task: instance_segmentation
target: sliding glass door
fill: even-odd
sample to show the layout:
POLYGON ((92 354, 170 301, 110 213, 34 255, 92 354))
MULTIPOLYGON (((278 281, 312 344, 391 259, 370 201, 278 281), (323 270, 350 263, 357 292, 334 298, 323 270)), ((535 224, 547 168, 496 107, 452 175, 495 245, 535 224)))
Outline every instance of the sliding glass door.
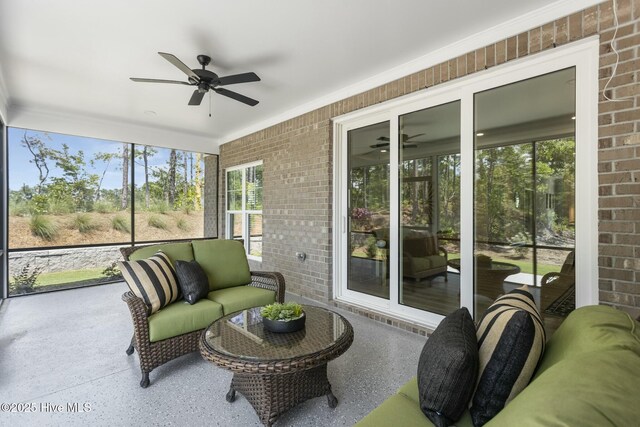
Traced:
POLYGON ((573 256, 575 245, 575 68, 570 68, 479 93, 474 98, 475 125, 474 248, 475 310, 480 313, 499 296, 518 286, 528 285, 545 317, 564 316, 575 306, 573 256), (568 263, 562 277, 554 275, 562 272, 564 262, 568 263))
POLYGON ((456 276, 450 279, 448 272, 448 260, 459 253, 460 211, 460 100, 405 114, 399 117, 399 189, 398 193, 399 225, 399 272, 398 276, 399 294, 399 304, 439 314, 446 315, 460 306, 460 283, 456 276))
POLYGON ((477 319, 497 297, 527 284, 549 328, 553 329, 577 306, 597 302, 597 183, 592 179, 597 150, 592 121, 596 114, 584 92, 576 91, 579 82, 598 82, 578 56, 555 54, 555 61, 541 61, 537 69, 520 64, 511 73, 504 68, 493 77, 478 76, 477 80, 432 90, 382 105, 371 112, 364 111, 336 120, 336 296, 340 299, 374 308, 407 319, 433 325, 460 306, 468 307, 477 319), (582 287, 576 287, 582 274, 582 287))
POLYGON ((349 252, 347 265, 348 273, 348 289, 384 299, 389 299, 389 275, 390 191, 389 177, 390 169, 390 133, 389 122, 385 121, 348 131, 348 216, 349 252))

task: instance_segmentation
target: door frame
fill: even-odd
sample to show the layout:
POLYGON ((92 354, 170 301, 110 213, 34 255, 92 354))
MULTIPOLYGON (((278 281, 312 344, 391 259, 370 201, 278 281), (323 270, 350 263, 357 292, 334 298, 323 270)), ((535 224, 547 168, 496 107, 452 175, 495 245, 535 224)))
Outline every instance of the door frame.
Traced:
POLYGON ((336 300, 372 309, 428 327, 434 328, 444 317, 398 304, 398 254, 399 242, 398 183, 398 167, 390 167, 390 299, 387 300, 347 290, 346 261, 348 244, 347 221, 348 174, 347 167, 347 132, 365 125, 390 121, 390 165, 398 165, 398 119, 400 115, 457 100, 461 100, 461 242, 460 306, 468 308, 473 316, 473 269, 473 259, 474 231, 473 227, 474 143, 473 132, 474 94, 483 91, 572 67, 576 69, 576 118, 575 123, 576 157, 575 219, 576 227, 575 259, 578 266, 576 270, 576 307, 598 303, 598 237, 597 220, 598 198, 597 157, 597 127, 599 40, 597 35, 507 63, 430 88, 333 118, 333 191, 333 295, 336 300))

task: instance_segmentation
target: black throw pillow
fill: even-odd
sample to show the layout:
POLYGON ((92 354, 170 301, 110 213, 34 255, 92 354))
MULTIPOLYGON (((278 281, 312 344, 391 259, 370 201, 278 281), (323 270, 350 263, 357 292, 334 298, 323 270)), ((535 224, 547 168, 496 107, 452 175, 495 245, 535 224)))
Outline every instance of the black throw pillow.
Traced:
POLYGON ((195 260, 193 261, 175 261, 176 273, 178 280, 178 284, 184 298, 189 304, 193 305, 199 300, 206 297, 209 291, 208 279, 205 272, 195 260))
POLYGON ((546 338, 543 324, 532 294, 528 291, 528 287, 524 286, 498 298, 486 311, 477 327, 478 349, 480 362, 478 382, 470 411, 474 426, 479 427, 488 422, 527 386, 544 352, 546 338))
POLYGON ((431 335, 426 342, 419 359, 417 378, 421 411, 438 427, 442 427, 451 425, 460 419, 467 408, 473 393, 477 380, 479 361, 475 326, 469 312, 466 308, 460 308, 446 317, 431 335))

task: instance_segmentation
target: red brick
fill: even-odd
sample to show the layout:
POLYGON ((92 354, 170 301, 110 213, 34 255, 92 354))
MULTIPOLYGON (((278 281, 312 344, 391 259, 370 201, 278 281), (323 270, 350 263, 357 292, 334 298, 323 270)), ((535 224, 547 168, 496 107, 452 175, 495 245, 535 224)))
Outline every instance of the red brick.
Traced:
POLYGON ((582 11, 574 14, 569 17, 569 36, 570 42, 581 38, 583 30, 583 20, 582 11))
POLYGON ((517 55, 519 58, 528 55, 529 43, 528 36, 529 36, 527 32, 518 35, 517 38, 518 47, 517 50, 517 55))
POLYGON ((541 49, 541 39, 542 31, 540 27, 532 29, 529 33, 529 52, 533 54, 534 53, 539 52, 541 49))
POLYGON ((598 29, 598 8, 596 5, 585 10, 583 16, 583 34, 585 37, 597 33, 598 29))
POLYGON ((619 171, 632 170, 630 171, 640 170, 640 159, 633 159, 629 160, 625 160, 614 162, 614 165, 615 171, 619 171))
POLYGON ((554 24, 555 24, 555 32, 554 41, 556 45, 560 45, 566 43, 568 40, 568 18, 561 18, 563 19, 556 20, 554 24))
POLYGON ((600 150, 598 157, 599 161, 601 161, 627 159, 634 156, 635 152, 635 147, 624 147, 622 148, 617 148, 606 150, 600 150))
POLYGON ((508 39, 507 38, 506 59, 507 61, 514 60, 517 56, 517 39, 515 36, 508 39))
POLYGON ((541 49, 544 50, 552 47, 554 43, 555 37, 555 28, 554 23, 548 23, 543 26, 541 30, 542 31, 541 38, 541 49))

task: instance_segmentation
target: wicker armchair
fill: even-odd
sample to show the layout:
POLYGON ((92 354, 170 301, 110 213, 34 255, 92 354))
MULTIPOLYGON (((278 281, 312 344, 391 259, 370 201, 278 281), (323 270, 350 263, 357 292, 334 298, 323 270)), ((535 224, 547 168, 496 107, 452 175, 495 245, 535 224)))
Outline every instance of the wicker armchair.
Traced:
POLYGON ((550 272, 544 275, 541 280, 541 309, 544 310, 558 298, 561 296, 571 288, 575 286, 575 251, 571 250, 568 254, 561 268, 560 272, 550 272))
MULTIPOLYGON (((126 355, 131 355, 137 349, 142 375, 140 386, 146 388, 150 384, 149 373, 157 367, 173 359, 198 350, 198 339, 204 329, 201 329, 156 342, 150 342, 148 318, 148 308, 142 300, 129 291, 123 294, 122 298, 127 304, 133 320, 134 333, 129 346, 126 351, 126 355)), ((281 273, 274 272, 251 272, 252 283, 247 285, 275 291, 277 302, 284 302, 285 288, 285 280, 281 273)), ((121 248, 121 252, 125 260, 129 260, 131 253, 143 246, 121 248)))

